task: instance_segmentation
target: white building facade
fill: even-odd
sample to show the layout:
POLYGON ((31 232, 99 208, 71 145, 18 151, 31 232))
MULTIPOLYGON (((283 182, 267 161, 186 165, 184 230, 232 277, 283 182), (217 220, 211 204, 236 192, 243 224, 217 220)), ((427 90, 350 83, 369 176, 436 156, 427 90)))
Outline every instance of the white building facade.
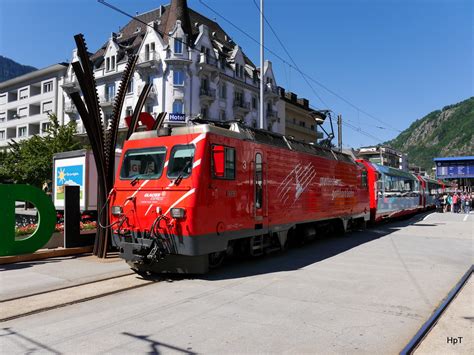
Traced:
MULTIPOLYGON (((105 120, 112 115, 114 98, 117 92, 129 55, 134 54, 138 55, 138 61, 131 85, 127 89, 127 93, 122 111, 120 127, 125 128, 124 117, 131 115, 146 82, 153 85, 143 110, 150 113, 155 117, 161 112, 168 112, 165 122, 171 125, 179 125, 192 118, 200 117, 211 121, 230 121, 239 120, 250 126, 257 127, 259 110, 259 80, 260 70, 251 62, 238 45, 234 43, 216 22, 210 20, 188 8, 185 0, 172 0, 171 4, 137 16, 142 22, 131 20, 118 34, 114 33, 101 49, 91 56, 100 99, 100 104, 105 120)), ((277 113, 279 96, 276 82, 271 63, 267 61, 263 71, 265 86, 264 107, 265 129, 284 134, 285 127, 284 112, 277 113)), ((64 83, 66 120, 80 120, 79 116, 67 94, 79 88, 71 66, 67 70, 64 83)), ((78 130, 83 132, 83 125, 78 121, 78 130)), ((72 61, 78 61, 74 52, 72 61)))
POLYGON ((64 97, 62 89, 63 80, 67 69, 67 64, 62 63, 53 65, 0 83, 0 149, 6 149, 9 142, 22 140, 37 134, 42 134, 47 130, 49 123, 48 113, 52 113, 56 114, 60 123, 64 124, 64 97))

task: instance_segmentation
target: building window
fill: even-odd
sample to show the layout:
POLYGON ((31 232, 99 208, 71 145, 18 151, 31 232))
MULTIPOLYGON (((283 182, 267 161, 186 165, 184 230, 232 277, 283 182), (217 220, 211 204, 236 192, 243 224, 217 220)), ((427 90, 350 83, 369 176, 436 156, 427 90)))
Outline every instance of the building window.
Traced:
POLYGON ((183 52, 183 43, 181 38, 175 38, 174 41, 174 50, 175 54, 182 54, 183 52))
POLYGON ((127 87, 127 91, 125 92, 128 94, 132 94, 133 92, 133 86, 134 82, 133 78, 132 78, 129 83, 127 87))
POLYGON ((244 78, 244 66, 240 66, 240 78, 244 78))
POLYGON ((52 112, 53 106, 53 105, 52 101, 47 101, 49 102, 44 102, 42 105, 42 113, 48 113, 52 112))
POLYGON ((226 66, 226 61, 225 57, 222 57, 221 60, 221 69, 225 70, 226 66))
POLYGON ((155 48, 155 44, 156 43, 152 42, 149 44, 145 45, 145 60, 150 60, 154 59, 155 48))
POLYGON ((43 83, 43 93, 51 92, 53 89, 53 82, 51 81, 47 81, 49 82, 43 83))
POLYGON ((6 98, 6 94, 2 94, 4 95, 0 95, 0 105, 6 104, 7 100, 6 98))
POLYGON ((227 98, 227 85, 224 83, 222 83, 220 87, 220 98, 225 99, 227 98))
POLYGON ((106 59, 106 71, 110 71, 115 69, 116 63, 116 56, 112 56, 107 58, 106 59))
POLYGON ((26 107, 22 108, 19 108, 18 111, 18 115, 17 113, 18 118, 23 118, 27 117, 28 112, 28 108, 26 107))
POLYGON ((29 89, 23 89, 19 91, 19 97, 20 101, 22 99, 26 99, 28 97, 27 90, 29 89))
POLYGON ((180 114, 184 113, 184 108, 183 101, 181 100, 175 100, 173 104, 173 113, 180 113, 180 114))
POLYGON ((133 112, 133 110, 131 106, 128 106, 126 109, 126 117, 131 116, 132 116, 133 112))
POLYGON ((235 69, 235 76, 238 77, 239 77, 240 70, 240 66, 237 62, 236 64, 235 69))
POLYGON ((256 97, 254 95, 252 98, 252 107, 253 109, 257 109, 258 102, 256 97))
POLYGON ((0 122, 4 122, 6 118, 6 114, 7 113, 3 112, 1 113, 0 114, 0 122))
POLYGON ((226 121, 226 112, 225 110, 221 110, 220 113, 220 120, 222 121, 226 121))
POLYGON ((311 130, 314 131, 315 131, 315 125, 311 125, 311 130))
POLYGON ((306 126, 306 123, 303 121, 299 121, 299 126, 304 127, 306 126))
POLYGON ((21 137, 26 137, 27 135, 27 127, 25 126, 21 127, 18 127, 18 135, 19 139, 21 137))
POLYGON ((146 105, 146 112, 150 114, 153 112, 153 105, 146 105))
POLYGON ((106 87, 106 100, 109 101, 113 100, 115 96, 115 83, 111 83, 113 84, 107 84, 106 87))
POLYGON ((46 133, 50 127, 50 122, 42 122, 41 125, 41 133, 46 133))
POLYGON ((184 84, 184 72, 181 70, 174 70, 173 75, 173 84, 176 86, 183 86, 184 84))
POLYGON ((0 132, 0 140, 5 140, 6 136, 6 132, 7 131, 3 130, 1 131, 0 132))

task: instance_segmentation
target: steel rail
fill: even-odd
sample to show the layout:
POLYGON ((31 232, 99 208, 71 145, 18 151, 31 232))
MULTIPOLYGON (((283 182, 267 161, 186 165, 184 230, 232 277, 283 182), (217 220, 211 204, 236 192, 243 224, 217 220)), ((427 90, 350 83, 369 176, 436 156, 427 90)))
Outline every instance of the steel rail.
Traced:
POLYGON ((407 355, 412 354, 421 343, 437 322, 444 313, 448 307, 454 299, 459 293, 463 287, 467 282, 471 275, 474 271, 474 266, 471 266, 468 270, 461 278, 438 307, 433 313, 430 318, 426 321, 415 335, 410 341, 403 349, 400 353, 402 355, 407 355))

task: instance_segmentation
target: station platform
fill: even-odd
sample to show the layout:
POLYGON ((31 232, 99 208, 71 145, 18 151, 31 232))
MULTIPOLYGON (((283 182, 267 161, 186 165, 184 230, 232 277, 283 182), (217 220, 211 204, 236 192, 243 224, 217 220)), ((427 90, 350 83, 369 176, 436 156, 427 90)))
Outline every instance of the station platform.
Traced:
MULTIPOLYGON (((26 352, 81 353, 151 353, 220 354, 225 353, 398 354, 437 308, 453 287, 472 265, 474 260, 473 247, 474 215, 429 213, 415 216, 409 219, 380 224, 366 230, 349 233, 345 237, 322 239, 281 253, 249 260, 231 261, 205 276, 160 280, 139 288, 3 322, 0 332, 0 348, 7 354, 22 354, 26 352)), ((35 275, 41 274, 39 265, 16 269, 16 276, 25 283, 34 282, 35 275)), ((446 318, 450 327, 466 320, 472 324, 472 309, 462 310, 458 316, 446 318)), ((472 331, 462 340, 466 349, 472 349, 472 331)), ((64 264, 60 261, 49 266, 61 275, 64 264)), ((435 346, 427 352, 436 353, 439 346, 435 346)), ((455 354, 460 347, 453 347, 450 352, 455 354)), ((453 329, 453 336, 464 336, 453 329)), ((96 263, 94 268, 101 269, 103 265, 96 263)))

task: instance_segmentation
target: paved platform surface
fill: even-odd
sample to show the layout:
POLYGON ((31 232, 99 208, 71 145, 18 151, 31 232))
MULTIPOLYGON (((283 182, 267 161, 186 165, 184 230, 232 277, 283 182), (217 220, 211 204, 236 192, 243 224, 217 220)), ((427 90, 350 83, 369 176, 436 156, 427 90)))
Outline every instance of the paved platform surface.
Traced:
POLYGON ((448 354, 474 354, 474 331, 473 327, 474 317, 474 278, 471 276, 469 280, 449 306, 432 330, 428 334, 420 345, 415 351, 415 355, 448 354))
POLYGON ((119 258, 111 258, 102 261, 93 256, 81 256, 79 257, 61 257, 35 261, 18 263, 12 264, 0 265, 0 301, 20 297, 24 297, 29 295, 99 280, 106 278, 123 275, 130 273, 130 267, 119 258))
POLYGON ((204 277, 157 282, 141 288, 5 322, 0 326, 0 348, 4 353, 17 354, 41 352, 54 353, 202 353, 211 354, 234 353, 370 353, 397 354, 414 335, 473 262, 473 215, 432 214, 422 220, 417 217, 404 221, 381 225, 366 231, 352 233, 343 238, 321 240, 285 253, 243 262, 232 262, 204 277))

